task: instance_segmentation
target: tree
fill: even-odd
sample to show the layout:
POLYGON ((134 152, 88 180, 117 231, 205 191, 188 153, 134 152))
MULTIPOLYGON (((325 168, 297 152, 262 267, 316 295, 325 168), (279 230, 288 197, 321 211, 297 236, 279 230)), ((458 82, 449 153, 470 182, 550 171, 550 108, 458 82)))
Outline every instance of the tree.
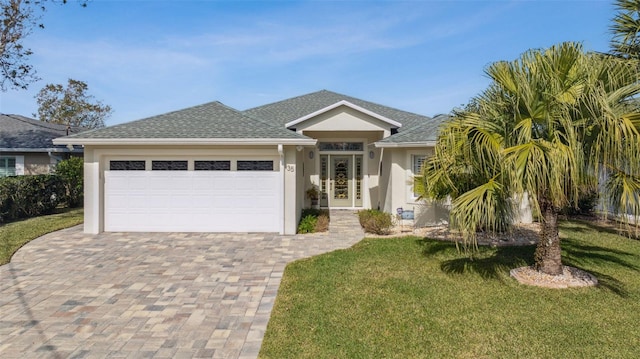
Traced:
POLYGON ((95 100, 93 95, 87 95, 88 86, 85 82, 69 79, 66 88, 59 84, 47 84, 36 96, 38 107, 38 114, 33 114, 43 122, 62 124, 72 126, 90 128, 90 129, 104 127, 106 118, 112 113, 111 107, 107 105, 103 105, 100 101, 95 100))
MULTIPOLYGON (((46 0, 0 0, 0 70, 1 74, 0 85, 0 90, 5 91, 9 88, 20 89, 26 89, 29 84, 38 80, 33 66, 29 64, 29 56, 34 53, 23 45, 24 38, 28 36, 36 25, 43 29, 44 25, 40 21, 42 13, 45 9, 46 0)), ((68 0, 48 0, 65 4, 68 0)), ((86 1, 79 1, 80 5, 86 8, 86 1)))
POLYGON ((614 55, 626 58, 630 58, 640 60, 640 0, 616 0, 617 15, 613 18, 613 24, 609 27, 613 36, 611 42, 611 51, 614 55))
POLYGON ((562 274, 561 250, 558 229, 558 214, 563 207, 576 204, 581 195, 589 189, 598 188, 602 190, 605 200, 622 213, 640 214, 640 114, 632 97, 640 92, 638 62, 602 54, 584 53, 579 43, 563 43, 544 50, 530 50, 513 62, 496 62, 485 71, 493 83, 464 109, 455 112, 452 120, 445 125, 438 138, 434 155, 426 164, 421 181, 424 196, 439 199, 452 198, 451 226, 462 230, 465 247, 475 244, 475 232, 480 229, 496 231, 508 229, 517 204, 524 194, 528 195, 533 210, 541 218, 542 228, 535 254, 534 269, 552 275, 562 274))

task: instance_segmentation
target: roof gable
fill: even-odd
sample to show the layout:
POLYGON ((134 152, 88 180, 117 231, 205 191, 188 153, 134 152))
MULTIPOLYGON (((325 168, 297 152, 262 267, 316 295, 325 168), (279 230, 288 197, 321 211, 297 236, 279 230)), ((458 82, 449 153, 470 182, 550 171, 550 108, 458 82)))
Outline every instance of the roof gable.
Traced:
POLYGON ((402 126, 402 124, 398 122, 381 115, 345 100, 341 100, 333 104, 318 110, 314 112, 304 116, 300 118, 289 122, 284 125, 289 128, 308 120, 316 117, 320 115, 328 112, 341 106, 345 106, 372 117, 390 125, 390 127, 397 128, 402 126))
POLYGON ((404 127, 429 120, 429 117, 401 110, 333 92, 325 90, 315 92, 246 110, 242 112, 283 126, 288 123, 299 119, 310 114, 321 110, 342 101, 346 101, 353 105, 399 123, 404 127))

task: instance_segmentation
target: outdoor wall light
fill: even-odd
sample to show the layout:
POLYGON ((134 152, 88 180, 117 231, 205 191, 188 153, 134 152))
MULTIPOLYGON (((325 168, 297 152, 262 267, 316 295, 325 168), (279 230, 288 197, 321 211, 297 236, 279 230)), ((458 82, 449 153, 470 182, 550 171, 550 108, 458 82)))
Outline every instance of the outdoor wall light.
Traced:
POLYGON ((314 157, 314 153, 313 151, 309 151, 308 155, 309 159, 313 159, 314 157))
POLYGON ((374 151, 370 151, 369 154, 369 158, 372 159, 376 156, 375 155, 374 151))

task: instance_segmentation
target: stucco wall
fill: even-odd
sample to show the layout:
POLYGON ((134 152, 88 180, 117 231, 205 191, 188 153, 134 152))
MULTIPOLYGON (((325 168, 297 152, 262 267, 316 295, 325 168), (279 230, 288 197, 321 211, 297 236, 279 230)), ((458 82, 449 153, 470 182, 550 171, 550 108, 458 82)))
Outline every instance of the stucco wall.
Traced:
POLYGON ((54 169, 57 162, 70 157, 71 156, 82 156, 82 152, 71 153, 65 152, 54 152, 50 157, 48 153, 40 152, 12 152, 3 154, 7 156, 19 158, 17 165, 22 169, 18 171, 20 175, 34 175, 51 173, 54 169))
POLYGON ((399 207, 405 210, 413 210, 415 218, 415 226, 420 227, 440 224, 448 221, 448 210, 446 205, 438 202, 418 200, 413 194, 413 186, 412 155, 425 155, 429 156, 433 154, 433 148, 385 148, 383 158, 384 163, 383 168, 384 172, 381 181, 386 190, 386 196, 382 210, 389 213, 396 214, 399 207))
POLYGON ((54 159, 52 164, 52 158, 45 153, 24 153, 24 174, 27 175, 46 174, 51 172, 55 163, 54 159))
POLYGON ((347 106, 340 106, 295 125, 296 132, 317 131, 346 132, 359 131, 385 131, 384 138, 390 135, 390 124, 378 119, 353 109, 347 106))

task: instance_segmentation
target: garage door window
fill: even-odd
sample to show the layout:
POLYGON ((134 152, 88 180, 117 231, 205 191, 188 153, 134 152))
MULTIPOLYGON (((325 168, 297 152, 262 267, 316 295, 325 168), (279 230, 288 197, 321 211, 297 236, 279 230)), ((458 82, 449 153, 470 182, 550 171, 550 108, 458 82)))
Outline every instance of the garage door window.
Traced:
POLYGON ((194 170, 199 171, 230 171, 231 167, 231 161, 194 161, 194 170))
POLYGON ((152 170, 156 170, 185 171, 188 169, 188 161, 152 161, 152 170))
POLYGON ((273 161, 258 161, 260 160, 252 161, 240 161, 240 159, 237 163, 237 171, 273 171, 273 161))
POLYGON ((110 161, 110 171, 129 171, 136 170, 145 171, 145 161, 141 160, 136 161, 126 160, 121 160, 117 161, 110 161))

